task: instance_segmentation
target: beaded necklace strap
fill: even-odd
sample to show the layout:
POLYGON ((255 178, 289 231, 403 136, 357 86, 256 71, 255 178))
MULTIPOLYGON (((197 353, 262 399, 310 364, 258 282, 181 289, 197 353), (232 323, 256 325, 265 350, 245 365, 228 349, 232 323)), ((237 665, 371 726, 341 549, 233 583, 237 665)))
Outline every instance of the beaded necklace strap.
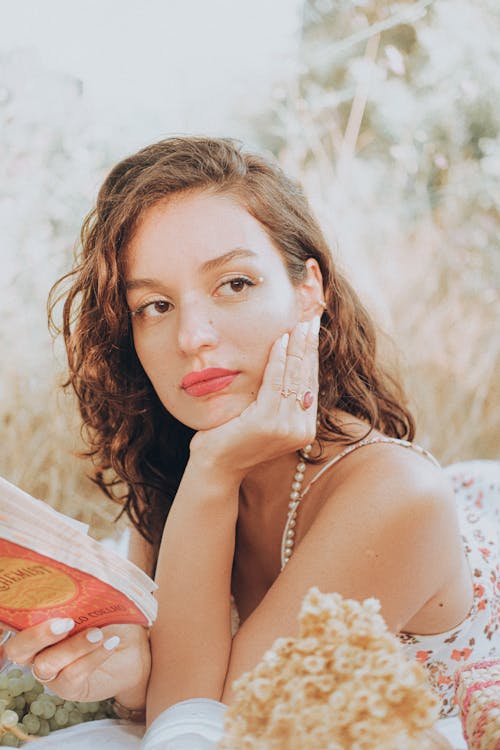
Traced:
MULTIPOLYGON (((366 438, 348 446, 344 449, 336 456, 325 464, 313 477, 303 491, 297 492, 301 484, 300 480, 295 492, 291 493, 292 502, 289 505, 289 509, 282 537, 281 548, 281 571, 283 569, 290 558, 293 550, 294 542, 296 519, 298 510, 300 503, 316 481, 329 469, 336 463, 356 449, 367 445, 376 444, 396 444, 409 449, 416 451, 429 460, 435 465, 440 467, 440 464, 430 452, 423 448, 406 440, 382 436, 366 438), (296 498, 292 497, 294 493, 298 496, 296 498)), ((300 463, 297 468, 303 470, 300 463)), ((292 483, 292 490, 296 488, 292 483)))
POLYGON ((439 463, 433 455, 428 451, 420 446, 405 440, 401 439, 380 436, 372 438, 366 438, 358 442, 348 446, 332 459, 324 465, 321 469, 310 481, 301 494, 301 499, 307 494, 311 487, 328 469, 347 455, 356 449, 370 444, 383 443, 395 444, 400 445, 406 448, 414 450, 428 459, 435 465, 440 467, 439 463))

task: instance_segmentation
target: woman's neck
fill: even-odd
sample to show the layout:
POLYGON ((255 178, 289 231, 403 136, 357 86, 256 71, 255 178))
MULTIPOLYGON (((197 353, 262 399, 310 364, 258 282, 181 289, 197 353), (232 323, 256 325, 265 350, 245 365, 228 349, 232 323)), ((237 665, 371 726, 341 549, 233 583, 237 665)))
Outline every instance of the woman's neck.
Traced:
MULTIPOLYGON (((300 459, 298 452, 293 452, 278 458, 259 464, 250 471, 242 482, 240 489, 240 510, 251 514, 266 515, 280 509, 286 514, 292 483, 297 465, 300 459)), ((314 466, 306 465, 305 476, 305 483, 307 483, 307 475, 314 470, 314 466)))
MULTIPOLYGON (((294 451, 278 458, 259 464, 250 471, 242 482, 240 490, 240 507, 248 511, 257 510, 263 506, 262 510, 288 506, 291 486, 299 458, 299 453, 294 451)), ((369 428, 366 423, 338 409, 336 413, 336 418, 353 438, 361 439, 367 435, 369 428)), ((323 461, 328 460, 341 451, 345 444, 343 441, 332 443, 324 442, 323 447, 323 461)), ((306 463, 303 487, 306 487, 311 477, 318 471, 319 467, 306 463)), ((317 455, 317 444, 313 449, 312 455, 317 455)))
POLYGON ((275 496, 275 489, 280 488, 288 494, 295 468, 299 460, 296 451, 262 463, 254 467, 246 476, 241 485, 241 493, 243 497, 243 502, 251 504, 265 502, 266 504, 272 501, 275 496))

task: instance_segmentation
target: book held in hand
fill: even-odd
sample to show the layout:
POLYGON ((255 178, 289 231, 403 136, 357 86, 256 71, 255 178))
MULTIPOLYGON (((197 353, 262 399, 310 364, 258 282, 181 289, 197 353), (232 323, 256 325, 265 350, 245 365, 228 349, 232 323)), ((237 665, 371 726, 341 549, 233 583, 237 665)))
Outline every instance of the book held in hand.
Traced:
POLYGON ((45 503, 32 497, 0 477, 0 629, 21 630, 53 617, 71 617, 76 623, 72 634, 89 627, 99 627, 114 623, 134 623, 149 627, 156 617, 157 603, 152 593, 156 588, 154 581, 135 565, 88 536, 86 526, 56 511, 45 503))

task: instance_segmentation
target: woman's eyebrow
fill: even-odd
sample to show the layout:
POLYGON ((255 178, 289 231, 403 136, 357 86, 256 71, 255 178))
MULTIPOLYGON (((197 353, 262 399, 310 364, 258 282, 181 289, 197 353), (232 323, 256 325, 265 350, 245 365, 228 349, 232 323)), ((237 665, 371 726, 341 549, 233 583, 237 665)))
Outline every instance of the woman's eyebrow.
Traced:
POLYGON ((127 291, 136 289, 145 288, 150 288, 157 287, 161 283, 159 279, 143 278, 138 279, 133 279, 126 281, 125 286, 127 291))
MULTIPOLYGON (((202 273, 207 273, 215 270, 227 263, 240 258, 253 258, 257 257, 257 253, 245 248, 235 248, 219 256, 218 256, 203 263, 200 268, 202 273)), ((161 282, 157 279, 145 278, 133 279, 126 281, 126 291, 141 288, 156 287, 161 282)))
POLYGON ((221 266, 231 261, 242 258, 257 257, 257 253, 245 248, 235 248, 227 252, 222 255, 204 262, 201 266, 201 272, 206 273, 215 270, 221 266))

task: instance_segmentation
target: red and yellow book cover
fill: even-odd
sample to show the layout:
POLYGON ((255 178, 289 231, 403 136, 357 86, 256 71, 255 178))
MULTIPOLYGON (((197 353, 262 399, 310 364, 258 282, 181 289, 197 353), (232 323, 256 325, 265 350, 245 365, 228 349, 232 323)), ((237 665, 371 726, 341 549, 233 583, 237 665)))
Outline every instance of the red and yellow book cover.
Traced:
POLYGON ((99 627, 115 623, 133 623, 149 626, 147 619, 138 607, 125 595, 107 583, 85 572, 10 541, 0 538, 0 623, 16 630, 22 630, 50 618, 59 617, 72 617, 76 624, 72 634, 93 626, 99 627))

